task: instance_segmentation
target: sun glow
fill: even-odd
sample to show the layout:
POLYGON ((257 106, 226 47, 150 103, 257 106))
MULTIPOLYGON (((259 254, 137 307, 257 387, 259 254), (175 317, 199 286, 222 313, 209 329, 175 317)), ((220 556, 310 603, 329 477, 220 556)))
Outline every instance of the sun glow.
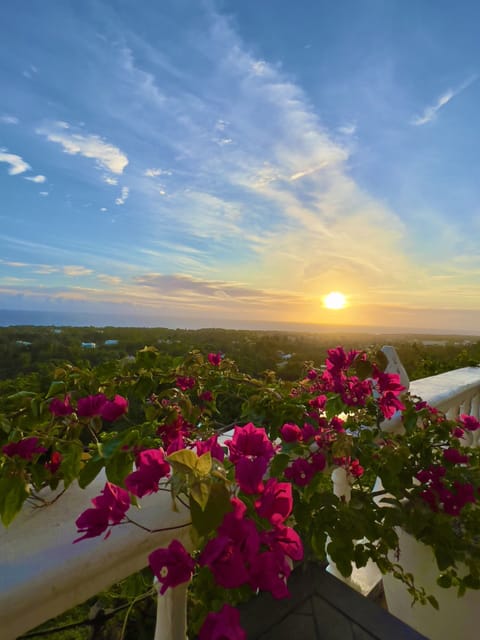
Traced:
POLYGON ((332 310, 338 310, 342 309, 346 306, 347 302, 345 295, 339 292, 335 291, 328 294, 323 298, 323 304, 325 308, 332 310))

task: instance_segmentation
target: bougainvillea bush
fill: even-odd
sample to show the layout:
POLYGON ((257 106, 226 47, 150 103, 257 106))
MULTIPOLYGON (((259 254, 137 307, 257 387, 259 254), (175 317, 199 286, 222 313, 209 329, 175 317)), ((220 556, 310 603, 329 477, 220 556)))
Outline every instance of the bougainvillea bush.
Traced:
POLYGON ((197 350, 173 366, 165 366, 160 353, 152 347, 141 350, 134 361, 126 359, 91 370, 66 365, 58 370, 46 395, 23 390, 5 400, 1 417, 0 510, 3 523, 8 526, 26 501, 40 502, 39 491, 46 486, 67 489, 75 480, 83 489, 104 469, 107 480, 105 487, 76 521, 79 534, 74 543, 96 536, 114 536, 117 525, 136 526, 135 509, 144 496, 167 490, 171 493, 173 505, 182 503, 191 513, 191 546, 188 550, 172 535, 172 542, 149 555, 148 562, 159 583, 160 593, 189 582, 189 620, 191 637, 244 639, 236 605, 262 590, 279 599, 289 597, 288 578, 294 566, 303 560, 329 558, 344 576, 371 560, 406 583, 413 599, 437 605, 435 599, 418 587, 395 560, 400 527, 433 548, 438 566, 438 582, 442 587, 480 588, 479 508, 480 472, 478 449, 465 446, 480 424, 474 417, 462 415, 455 422, 404 391, 397 375, 385 373, 385 356, 331 348, 324 366, 307 363, 303 377, 294 383, 282 381, 271 371, 256 379, 241 373, 232 361, 217 352, 205 356, 197 350), (389 433, 385 427, 393 418, 400 426, 399 433, 389 433))

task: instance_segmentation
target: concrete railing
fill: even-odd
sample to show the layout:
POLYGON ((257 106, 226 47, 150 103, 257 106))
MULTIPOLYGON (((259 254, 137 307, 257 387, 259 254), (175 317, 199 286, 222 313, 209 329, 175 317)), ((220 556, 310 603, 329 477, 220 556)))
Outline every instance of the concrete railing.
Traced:
MULTIPOLYGON (((177 527, 182 528, 152 534, 132 525, 116 525, 107 543, 99 537, 72 544, 77 535, 75 521, 79 514, 90 506, 90 500, 102 491, 106 478, 102 475, 84 490, 73 484, 58 501, 44 508, 26 507, 8 529, 0 528, 0 633, 2 640, 11 640, 82 602, 146 566, 148 554, 156 548, 168 545, 173 538, 177 538, 188 548, 190 543, 188 526, 189 514, 186 508, 174 513, 169 493, 160 492, 141 500, 141 508, 136 512, 133 507, 128 514, 149 529, 177 527)), ((451 416, 463 413, 479 416, 480 398, 480 368, 464 368, 410 383, 410 391, 451 416)), ((158 597, 157 622, 155 640, 183 640, 186 636, 186 589, 182 585, 158 597)), ((362 592, 368 593, 382 577, 374 566, 355 574, 352 578, 362 592)), ((393 348, 387 346, 384 350, 390 362, 388 371, 400 373, 404 384, 408 386, 408 379, 393 348)))

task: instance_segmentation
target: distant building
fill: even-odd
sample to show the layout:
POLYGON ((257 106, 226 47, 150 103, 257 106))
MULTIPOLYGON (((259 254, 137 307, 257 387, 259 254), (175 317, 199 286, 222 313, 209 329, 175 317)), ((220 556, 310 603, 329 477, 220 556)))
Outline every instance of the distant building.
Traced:
POLYGON ((16 341, 16 345, 20 346, 27 347, 31 346, 32 343, 28 341, 18 340, 16 341))
POLYGON ((107 339, 109 340, 105 340, 104 345, 107 346, 113 346, 118 345, 119 341, 116 339, 107 339))
POLYGON ((92 342, 82 342, 81 344, 82 348, 89 349, 95 349, 96 347, 96 343, 92 342))

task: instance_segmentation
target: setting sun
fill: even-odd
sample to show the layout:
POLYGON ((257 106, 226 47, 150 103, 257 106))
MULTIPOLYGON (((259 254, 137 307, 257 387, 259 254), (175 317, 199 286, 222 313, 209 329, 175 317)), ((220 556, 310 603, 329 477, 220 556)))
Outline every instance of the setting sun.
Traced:
POLYGON ((346 299, 345 295, 339 292, 331 292, 323 298, 323 303, 325 308, 333 310, 337 310, 342 309, 346 306, 346 299))

